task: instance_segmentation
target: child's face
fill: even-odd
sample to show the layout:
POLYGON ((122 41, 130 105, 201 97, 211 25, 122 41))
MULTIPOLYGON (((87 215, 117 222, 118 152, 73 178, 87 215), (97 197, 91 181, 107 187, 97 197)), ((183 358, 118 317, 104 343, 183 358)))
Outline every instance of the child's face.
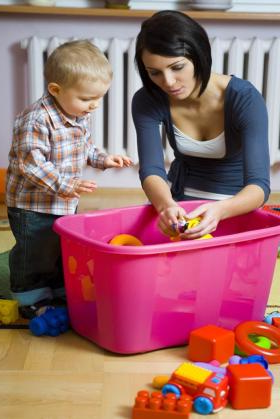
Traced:
POLYGON ((70 118, 77 117, 82 117, 90 113, 96 109, 99 105, 101 99, 107 92, 111 83, 96 82, 88 81, 89 80, 80 82, 77 86, 69 87, 65 88, 61 86, 58 86, 56 91, 52 91, 49 89, 50 93, 53 95, 65 114, 70 118))

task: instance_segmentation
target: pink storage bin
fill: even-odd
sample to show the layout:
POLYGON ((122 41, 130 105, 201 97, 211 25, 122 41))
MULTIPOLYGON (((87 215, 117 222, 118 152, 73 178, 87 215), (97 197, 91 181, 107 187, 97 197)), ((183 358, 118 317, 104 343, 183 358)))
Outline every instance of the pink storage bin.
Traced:
MULTIPOLYGON (((186 344, 191 330, 207 324, 213 324, 230 329, 243 320, 263 320, 274 270, 280 236, 280 218, 262 210, 257 210, 247 215, 239 216, 220 222, 213 239, 172 242, 157 230, 157 215, 151 205, 140 206, 98 211, 59 218, 53 227, 61 237, 65 281, 70 318, 73 330, 109 351, 126 354, 150 351, 155 349, 186 344), (122 233, 131 234, 140 239, 145 246, 114 246, 107 243, 115 236, 122 233)), ((189 201, 180 203, 188 212, 205 201, 189 201)))

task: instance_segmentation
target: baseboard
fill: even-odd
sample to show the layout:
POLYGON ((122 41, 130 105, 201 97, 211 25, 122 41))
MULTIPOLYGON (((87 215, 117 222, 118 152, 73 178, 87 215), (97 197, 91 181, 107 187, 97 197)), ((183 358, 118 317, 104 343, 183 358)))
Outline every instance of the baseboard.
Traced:
POLYGON ((272 192, 270 195, 269 199, 267 203, 269 204, 278 203, 276 204, 280 203, 280 191, 276 191, 278 192, 272 192))
POLYGON ((146 196, 141 188, 98 188, 96 191, 90 194, 85 194, 81 196, 79 204, 79 212, 85 212, 98 209, 112 208, 116 208, 128 206, 146 204, 148 201, 146 196))

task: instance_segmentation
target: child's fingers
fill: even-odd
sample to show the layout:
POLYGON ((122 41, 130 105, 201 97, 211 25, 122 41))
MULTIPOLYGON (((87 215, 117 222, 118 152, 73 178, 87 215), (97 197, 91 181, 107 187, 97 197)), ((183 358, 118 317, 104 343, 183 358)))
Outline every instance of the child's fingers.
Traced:
POLYGON ((132 164, 133 166, 133 161, 129 158, 125 156, 123 158, 124 165, 127 167, 131 166, 132 164))
POLYGON ((130 158, 126 156, 118 155, 119 156, 114 156, 116 157, 115 160, 116 161, 120 164, 121 167, 125 166, 128 167, 133 163, 131 159, 130 158))
POLYGON ((97 187, 97 184, 93 181, 82 180, 79 184, 79 186, 90 188, 94 188, 97 187))
POLYGON ((91 181, 81 181, 78 185, 75 190, 75 192, 79 193, 83 192, 85 193, 89 193, 95 190, 97 187, 96 183, 91 181))
POLYGON ((133 164, 132 160, 129 157, 120 155, 109 155, 107 158, 106 164, 106 168, 119 168, 128 167, 133 164))
POLYGON ((120 156, 115 156, 113 160, 115 164, 114 166, 117 167, 123 167, 123 158, 120 156))

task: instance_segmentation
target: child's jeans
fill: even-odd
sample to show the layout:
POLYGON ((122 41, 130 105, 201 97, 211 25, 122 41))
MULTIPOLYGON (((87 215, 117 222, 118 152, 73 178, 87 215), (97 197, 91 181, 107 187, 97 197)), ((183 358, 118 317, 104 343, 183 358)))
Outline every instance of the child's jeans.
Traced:
POLYGON ((17 242, 10 252, 9 259, 11 288, 14 298, 18 300, 20 305, 31 305, 43 299, 50 299, 64 295, 64 285, 60 243, 60 238, 52 229, 54 221, 61 216, 36 212, 23 209, 8 207, 8 215, 11 228, 17 242))

